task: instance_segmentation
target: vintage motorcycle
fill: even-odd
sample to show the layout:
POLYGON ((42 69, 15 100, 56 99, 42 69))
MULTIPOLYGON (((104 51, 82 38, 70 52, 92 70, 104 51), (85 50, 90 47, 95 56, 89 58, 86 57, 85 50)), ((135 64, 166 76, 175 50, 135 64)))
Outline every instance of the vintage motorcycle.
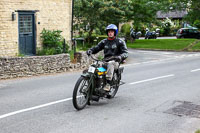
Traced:
POLYGON ((157 38, 159 35, 160 29, 157 28, 156 31, 152 31, 151 33, 147 27, 146 30, 145 39, 157 39, 157 38))
POLYGON ((94 63, 90 65, 89 69, 83 71, 82 75, 81 76, 76 83, 73 91, 72 102, 73 100, 73 105, 75 108, 75 109, 79 110, 83 109, 86 105, 90 105, 92 100, 98 102, 100 98, 107 98, 109 99, 114 98, 114 97, 116 94, 120 85, 124 83, 121 80, 121 75, 123 72, 124 67, 120 67, 114 71, 113 77, 111 83, 111 87, 109 92, 104 91, 103 89, 106 84, 106 73, 107 73, 106 69, 106 65, 105 65, 107 61, 113 60, 116 58, 113 56, 109 58, 106 58, 102 60, 97 59, 92 55, 90 56, 94 63), (101 66, 102 63, 105 64, 101 66))
POLYGON ((142 33, 140 31, 136 32, 135 32, 133 28, 130 29, 130 34, 133 39, 139 39, 140 36, 141 38, 142 33))

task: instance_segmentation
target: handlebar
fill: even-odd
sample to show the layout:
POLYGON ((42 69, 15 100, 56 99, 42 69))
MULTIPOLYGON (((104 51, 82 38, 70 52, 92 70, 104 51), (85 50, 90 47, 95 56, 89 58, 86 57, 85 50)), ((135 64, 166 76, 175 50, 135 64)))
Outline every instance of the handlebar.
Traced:
POLYGON ((116 59, 115 56, 108 57, 101 60, 96 58, 92 55, 88 56, 91 57, 93 60, 98 61, 104 62, 114 60, 116 59))

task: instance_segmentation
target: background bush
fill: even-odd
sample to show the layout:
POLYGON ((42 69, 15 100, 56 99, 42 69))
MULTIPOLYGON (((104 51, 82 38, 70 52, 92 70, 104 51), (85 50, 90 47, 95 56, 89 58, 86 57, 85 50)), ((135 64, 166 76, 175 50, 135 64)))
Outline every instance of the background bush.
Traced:
MULTIPOLYGON (((52 30, 54 31, 43 29, 41 33, 42 45, 43 45, 42 49, 37 49, 37 55, 50 55, 59 54, 63 53, 64 49, 63 47, 64 39, 61 35, 61 32, 63 31, 57 30, 52 30)), ((66 50, 65 50, 68 54, 69 50, 69 47, 66 43, 66 50)))
POLYGON ((121 32, 127 37, 128 36, 130 36, 130 32, 131 26, 130 24, 123 24, 121 28, 121 32))
POLYGON ((129 24, 123 24, 121 28, 121 35, 125 35, 125 40, 130 40, 130 33, 131 25, 129 24))
POLYGON ((194 25, 195 26, 199 29, 200 29, 200 20, 195 20, 194 25))

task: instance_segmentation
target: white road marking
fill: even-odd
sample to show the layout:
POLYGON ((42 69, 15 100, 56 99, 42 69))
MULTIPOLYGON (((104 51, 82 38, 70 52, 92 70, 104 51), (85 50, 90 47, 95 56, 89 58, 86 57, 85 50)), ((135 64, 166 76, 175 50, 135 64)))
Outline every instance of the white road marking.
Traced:
POLYGON ((129 51, 127 52, 131 54, 135 53, 136 52, 129 51))
POLYGON ((44 104, 37 106, 32 107, 20 110, 5 114, 0 116, 0 120, 1 119, 11 116, 25 112, 38 109, 41 108, 52 105, 63 102, 71 100, 73 98, 66 98, 68 99, 64 99, 52 102, 44 104))
POLYGON ((137 84, 141 83, 155 80, 165 78, 171 77, 176 75, 172 74, 169 74, 171 75, 167 75, 153 78, 139 81, 134 82, 130 83, 131 85, 136 84, 137 84))
POLYGON ((193 72, 200 71, 200 69, 195 69, 193 70, 190 71, 193 72))
MULTIPOLYGON (((148 54, 160 55, 162 53, 155 51, 138 51, 139 53, 148 54)), ((162 52, 163 55, 171 55, 175 53, 167 52, 162 52)))
POLYGON ((158 59, 160 60, 155 60, 143 62, 137 63, 125 64, 123 64, 121 65, 125 67, 138 65, 144 64, 155 63, 165 61, 170 60, 172 59, 158 59))

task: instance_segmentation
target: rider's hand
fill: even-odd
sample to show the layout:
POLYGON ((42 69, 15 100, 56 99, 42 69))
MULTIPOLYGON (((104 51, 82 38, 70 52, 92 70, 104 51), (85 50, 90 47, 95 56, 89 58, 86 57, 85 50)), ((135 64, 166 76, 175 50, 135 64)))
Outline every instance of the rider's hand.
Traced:
POLYGON ((91 52, 93 51, 89 50, 85 52, 87 53, 86 54, 89 56, 93 53, 91 52))
POLYGON ((122 57, 120 56, 116 56, 115 59, 117 62, 121 62, 122 61, 122 57))

